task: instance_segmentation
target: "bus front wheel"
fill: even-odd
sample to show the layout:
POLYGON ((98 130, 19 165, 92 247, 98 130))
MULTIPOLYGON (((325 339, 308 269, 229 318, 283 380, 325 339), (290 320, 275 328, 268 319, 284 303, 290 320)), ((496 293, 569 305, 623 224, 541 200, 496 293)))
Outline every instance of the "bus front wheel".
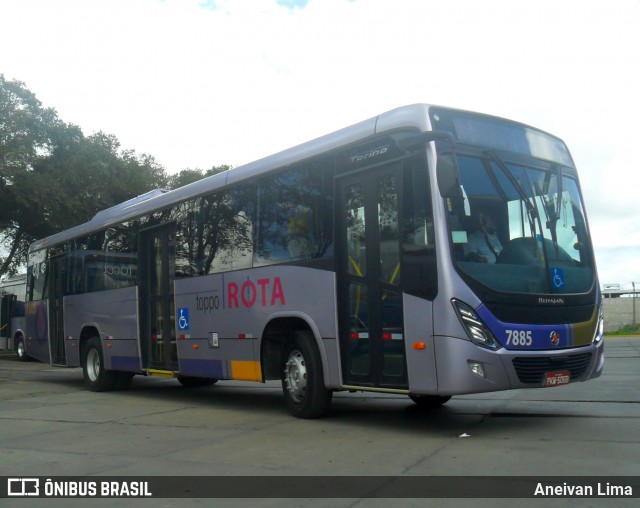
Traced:
POLYGON ((284 349, 281 368, 282 376, 281 380, 286 406, 295 417, 308 419, 323 416, 328 410, 332 397, 332 391, 326 389, 325 385, 321 359, 314 337, 307 333, 295 332, 284 349))
POLYGON ((83 360, 83 372, 85 385, 89 390, 97 392, 114 390, 118 379, 118 373, 114 371, 110 371, 105 369, 104 357, 100 340, 96 337, 92 337, 88 341, 84 349, 83 360))

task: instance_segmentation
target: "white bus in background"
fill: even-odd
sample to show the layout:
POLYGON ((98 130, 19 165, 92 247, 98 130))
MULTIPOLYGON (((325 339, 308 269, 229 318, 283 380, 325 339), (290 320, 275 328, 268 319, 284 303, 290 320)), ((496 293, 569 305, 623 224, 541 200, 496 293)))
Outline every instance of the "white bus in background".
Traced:
POLYGON ((4 279, 0 283, 0 350, 11 350, 15 351, 18 359, 23 360, 27 359, 25 351, 24 329, 25 321, 26 273, 4 279))

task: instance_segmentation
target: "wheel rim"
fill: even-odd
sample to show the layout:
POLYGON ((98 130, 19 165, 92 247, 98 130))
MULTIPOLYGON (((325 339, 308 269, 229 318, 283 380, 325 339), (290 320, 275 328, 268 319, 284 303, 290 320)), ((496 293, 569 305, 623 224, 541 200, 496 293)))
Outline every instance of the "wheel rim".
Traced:
POLYGON ((287 390, 292 400, 298 403, 302 401, 306 393, 307 381, 307 374, 304 357, 298 350, 292 350, 285 364, 284 378, 287 390))
POLYGON ((96 350, 92 348, 88 352, 86 364, 87 368, 87 375, 91 381, 96 381, 100 374, 101 366, 99 354, 96 350))
POLYGON ((24 341, 20 340, 17 345, 17 353, 19 357, 23 357, 25 353, 24 341))

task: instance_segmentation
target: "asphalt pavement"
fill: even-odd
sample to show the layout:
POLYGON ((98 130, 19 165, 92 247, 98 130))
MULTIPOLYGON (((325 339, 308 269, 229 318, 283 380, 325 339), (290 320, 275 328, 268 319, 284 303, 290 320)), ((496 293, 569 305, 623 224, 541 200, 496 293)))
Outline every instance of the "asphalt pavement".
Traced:
MULTIPOLYGON (((638 477, 640 473, 640 337, 606 338, 605 374, 597 380, 552 388, 459 396, 437 410, 422 411, 405 396, 342 392, 335 394, 330 416, 315 420, 299 420, 286 411, 279 383, 264 384, 224 382, 205 388, 184 388, 175 380, 135 377, 131 390, 96 394, 84 389, 81 370, 58 368, 36 362, 18 362, 9 354, 0 354, 0 476, 36 477, 51 476, 133 477, 160 476, 323 476, 423 476, 558 477, 638 477)), ((265 499, 247 500, 215 499, 91 500, 101 506, 291 506, 426 506, 426 500, 352 499, 265 499)), ((638 499, 546 499, 558 506, 634 506, 638 499)), ((1 506, 86 506, 89 500, 49 499, 30 500, 9 498, 0 500, 1 506)), ((481 499, 468 506, 513 506, 514 499, 481 499)), ((430 500, 428 506, 462 506, 461 500, 430 500)))

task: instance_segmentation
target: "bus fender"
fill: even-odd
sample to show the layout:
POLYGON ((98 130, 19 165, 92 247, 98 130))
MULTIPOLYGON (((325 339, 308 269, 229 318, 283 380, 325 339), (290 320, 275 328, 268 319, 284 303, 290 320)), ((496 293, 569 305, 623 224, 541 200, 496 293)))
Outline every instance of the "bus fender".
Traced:
POLYGON ((329 368, 328 354, 323 340, 318 327, 313 319, 307 313, 297 311, 291 312, 277 312, 269 315, 262 329, 261 340, 261 345, 267 330, 274 321, 280 319, 296 319, 304 321, 313 335, 321 358, 325 383, 328 388, 334 388, 339 387, 339 373, 333 373, 329 368))
MULTIPOLYGON (((8 339, 7 348, 11 350, 15 349, 16 339, 20 336, 24 337, 22 339, 26 338, 26 333, 24 328, 17 328, 8 339)), ((25 347, 26 345, 26 340, 25 342, 25 347)))
MULTIPOLYGON (((91 337, 98 337, 103 347, 103 354, 105 362, 105 368, 110 368, 111 360, 104 347, 103 338, 99 325, 97 323, 89 322, 81 324, 79 337, 74 337, 66 342, 75 343, 78 356, 77 365, 73 364, 75 366, 82 366, 83 351, 86 344, 91 337)), ((68 344, 72 347, 74 345, 68 344)))

